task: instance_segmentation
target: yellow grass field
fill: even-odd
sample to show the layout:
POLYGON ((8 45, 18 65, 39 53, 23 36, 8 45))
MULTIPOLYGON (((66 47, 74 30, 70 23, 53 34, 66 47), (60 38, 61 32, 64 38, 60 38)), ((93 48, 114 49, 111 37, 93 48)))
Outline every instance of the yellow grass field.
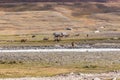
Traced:
POLYGON ((93 32, 97 30, 98 30, 101 32, 106 32, 110 31, 115 32, 119 32, 120 30, 119 26, 120 26, 119 22, 120 20, 119 12, 120 6, 119 8, 119 3, 64 3, 66 4, 54 3, 18 3, 12 4, 12 3, 10 4, 0 4, 0 35, 4 35, 27 34, 51 34, 54 32, 66 32, 71 34, 76 33, 89 32, 93 32), (66 30, 66 28, 72 28, 72 30, 66 30))

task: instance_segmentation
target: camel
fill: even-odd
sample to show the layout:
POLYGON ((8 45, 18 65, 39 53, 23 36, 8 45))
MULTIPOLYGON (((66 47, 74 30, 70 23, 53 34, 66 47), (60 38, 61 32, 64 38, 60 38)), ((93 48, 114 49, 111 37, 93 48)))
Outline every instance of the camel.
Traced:
POLYGON ((28 40, 26 39, 21 39, 21 43, 23 43, 24 41, 24 43, 28 40))

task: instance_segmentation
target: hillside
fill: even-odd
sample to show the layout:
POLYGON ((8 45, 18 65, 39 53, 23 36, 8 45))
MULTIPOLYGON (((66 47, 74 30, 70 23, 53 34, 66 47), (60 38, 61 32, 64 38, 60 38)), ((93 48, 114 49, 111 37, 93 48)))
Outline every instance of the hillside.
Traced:
POLYGON ((1 3, 8 3, 21 2, 112 2, 110 1, 115 2, 120 1, 120 0, 0 0, 1 3))
POLYGON ((6 34, 4 35, 11 34, 41 34, 48 33, 46 34, 52 33, 57 31, 61 32, 76 33, 85 32, 89 32, 99 30, 102 32, 110 31, 111 32, 119 32, 120 30, 119 26, 120 26, 119 22, 120 20, 120 11, 119 13, 120 7, 120 3, 63 3, 65 4, 57 3, 41 3, 37 2, 39 3, 22 3, 8 4, 0 4, 0 34, 6 34), (72 31, 67 30, 65 29, 69 27, 73 29, 72 31), (100 27, 103 26, 102 28, 100 27))

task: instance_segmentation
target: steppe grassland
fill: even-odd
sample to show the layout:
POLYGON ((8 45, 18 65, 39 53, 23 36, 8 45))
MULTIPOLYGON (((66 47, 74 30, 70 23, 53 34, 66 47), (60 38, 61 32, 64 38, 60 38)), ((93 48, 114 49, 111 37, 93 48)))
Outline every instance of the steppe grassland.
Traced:
MULTIPOLYGON (((0 31, 0 39, 4 41, 0 43, 5 44, 8 46, 9 41, 12 45, 15 39, 19 41, 24 38, 26 38, 34 42, 33 45, 36 45, 41 42, 38 41, 41 40, 45 37, 50 37, 51 41, 53 38, 53 36, 51 36, 53 32, 67 32, 71 34, 72 35, 74 35, 74 33, 80 33, 85 32, 85 34, 95 31, 99 29, 102 33, 101 33, 104 37, 108 36, 108 34, 107 35, 103 34, 108 31, 114 32, 110 34, 109 35, 110 36, 111 36, 116 32, 118 32, 117 37, 119 37, 120 25, 119 23, 120 19, 120 15, 118 10, 120 9, 119 3, 105 3, 107 4, 99 3, 88 3, 86 4, 82 3, 75 6, 74 3, 64 4, 49 3, 45 4, 41 3, 29 3, 25 4, 0 4, 0 31), (32 33, 33 34, 38 34, 36 38, 32 39, 31 38, 32 33), (66 27, 70 27, 74 29, 70 31, 65 30, 66 27), (103 29, 99 28, 102 26, 106 27, 103 29), (27 36, 22 34, 28 34, 27 36)), ((80 54, 76 53, 66 53, 68 54, 62 53, 57 54, 55 53, 51 54, 49 53, 45 54, 37 53, 30 53, 29 55, 25 53, 1 53, 0 72, 0 77, 15 77, 34 76, 52 76, 57 74, 73 72, 100 72, 118 70, 120 69, 120 57, 119 52, 111 52, 109 53, 98 53, 94 54, 84 53, 80 54), (15 76, 15 74, 19 74, 17 75, 15 76)), ((84 34, 80 35, 82 36, 76 37, 69 37, 75 39, 86 38, 84 34)), ((15 43, 22 46, 25 43, 21 44, 20 42, 15 42, 15 43)), ((97 35, 93 38, 100 37, 101 37, 101 35, 97 35)), ((31 42, 26 42, 27 45, 31 44, 31 42)))
POLYGON ((21 3, 19 4, 0 4, 1 15, 0 22, 1 29, 0 34, 10 35, 15 34, 41 34, 39 33, 46 34, 46 33, 49 34, 58 31, 71 33, 71 34, 75 33, 84 32, 89 32, 94 31, 99 29, 103 32, 106 31, 112 31, 119 32, 119 23, 120 19, 119 12, 119 3, 105 3, 107 4, 99 3, 67 3, 63 4, 57 3, 21 3), (74 28, 73 29, 72 31, 68 31, 64 29, 68 27, 74 28), (102 26, 106 27, 104 29, 100 29, 100 28, 102 26))
POLYGON ((119 23, 120 19, 119 8, 119 3, 63 3, 65 4, 59 3, 13 3, 9 4, 0 4, 0 35, 1 45, 5 44, 6 43, 15 45, 13 43, 20 45, 21 44, 20 41, 22 39, 28 39, 28 43, 25 44, 27 45, 31 44, 33 43, 32 42, 36 42, 35 46, 37 44, 42 41, 44 37, 49 37, 49 40, 47 44, 50 42, 53 44, 55 42, 51 42, 51 40, 53 41, 54 39, 52 34, 54 33, 52 32, 66 32, 70 34, 71 35, 67 38, 62 39, 67 41, 64 42, 71 40, 72 41, 73 39, 78 41, 80 39, 86 39, 86 34, 89 34, 89 38, 91 39, 102 38, 100 39, 115 37, 120 37, 119 34, 119 29, 120 24, 119 23), (99 34, 95 34, 94 31, 96 31, 99 30, 100 32, 99 34), (74 29, 72 30, 66 30, 68 27, 74 29), (80 36, 75 36, 76 32, 80 34, 80 36), (31 38, 32 35, 36 35, 36 37, 35 38, 31 38))
POLYGON ((25 77, 27 76, 32 77, 49 76, 53 76, 59 74, 63 74, 73 72, 93 73, 97 73, 113 71, 120 70, 120 56, 119 52, 96 52, 90 53, 92 52, 88 52, 84 53, 1 53, 0 56, 0 77, 4 77, 2 78, 9 77, 25 77), (16 74, 18 75, 15 75, 16 74))

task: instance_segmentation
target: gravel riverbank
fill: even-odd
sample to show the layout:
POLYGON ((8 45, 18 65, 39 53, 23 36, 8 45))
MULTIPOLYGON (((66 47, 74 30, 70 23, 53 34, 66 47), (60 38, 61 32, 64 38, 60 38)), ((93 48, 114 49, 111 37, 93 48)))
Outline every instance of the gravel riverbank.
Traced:
POLYGON ((90 74, 76 73, 78 74, 73 73, 61 75, 59 75, 52 77, 36 77, 38 78, 33 77, 29 78, 31 77, 17 78, 12 78, 0 79, 1 80, 108 80, 106 79, 115 80, 120 79, 120 72, 111 72, 107 73, 102 73, 96 74, 92 74, 88 73, 90 74))
POLYGON ((4 53, 0 53, 0 61, 14 61, 18 62, 16 61, 27 62, 37 62, 51 64, 60 65, 73 64, 84 63, 82 62, 90 63, 94 63, 104 65, 116 64, 120 64, 120 53, 119 51, 115 52, 111 52, 107 51, 109 52, 50 52, 52 53, 46 52, 26 52, 28 53, 24 52, 14 52, 8 53, 10 52, 4 53))
MULTIPOLYGON (((1 80, 98 80, 100 79, 93 79, 96 78, 96 77, 101 79, 101 80, 112 79, 110 80, 114 79, 112 80, 120 79, 120 73, 119 69, 120 59, 120 52, 64 52, 60 53, 62 52, 44 53, 38 52, 18 53, 20 52, 14 53, 15 52, 11 53, 0 53, 0 64, 4 65, 18 65, 16 64, 23 65, 25 63, 35 63, 35 64, 33 65, 43 64, 45 64, 50 65, 45 67, 51 67, 56 66, 60 67, 61 66, 66 67, 68 66, 72 68, 81 69, 85 69, 87 71, 96 69, 95 70, 95 71, 99 69, 106 73, 100 73, 98 74, 97 72, 93 73, 87 72, 90 74, 78 72, 76 73, 65 74, 61 74, 56 76, 50 77, 26 77, 28 76, 21 78, 8 78, 0 79, 1 80), (105 70, 107 71, 103 71, 103 69, 105 70), (117 66, 112 66, 115 65, 117 66), (19 62, 21 63, 18 63, 19 62)), ((0 72, 2 75, 2 70, 4 73, 4 67, 2 68, 0 72)), ((11 72, 13 71, 8 71, 7 74, 11 72)), ((9 70, 9 68, 5 69, 8 70, 9 70)))
POLYGON ((89 49, 96 48, 109 48, 113 49, 111 48, 115 49, 113 48, 120 49, 120 44, 118 43, 103 43, 89 44, 77 44, 76 42, 74 47, 71 46, 71 44, 67 45, 57 45, 59 44, 52 46, 6 46, 0 47, 0 50, 21 50, 34 49, 78 49, 85 48, 89 49))

